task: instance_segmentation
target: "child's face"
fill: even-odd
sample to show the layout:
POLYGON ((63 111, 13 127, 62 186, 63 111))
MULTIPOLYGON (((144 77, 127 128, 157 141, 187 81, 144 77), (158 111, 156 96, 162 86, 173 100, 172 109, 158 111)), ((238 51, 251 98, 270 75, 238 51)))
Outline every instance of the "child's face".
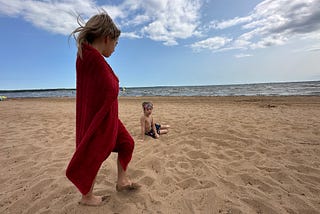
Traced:
POLYGON ((153 108, 149 107, 145 108, 144 109, 144 114, 147 116, 151 115, 153 108))

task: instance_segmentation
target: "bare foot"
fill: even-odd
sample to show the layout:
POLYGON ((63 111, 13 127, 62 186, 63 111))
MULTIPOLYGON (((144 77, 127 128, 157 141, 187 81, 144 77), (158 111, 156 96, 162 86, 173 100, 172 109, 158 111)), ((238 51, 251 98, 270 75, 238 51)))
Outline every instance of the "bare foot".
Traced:
POLYGON ((132 183, 131 180, 126 176, 123 177, 119 179, 118 178, 117 185, 122 186, 132 185, 130 184, 132 183))
POLYGON ((127 177, 126 171, 124 171, 118 159, 117 163, 118 169, 118 177, 117 181, 116 188, 117 191, 128 190, 135 190, 139 189, 140 185, 132 182, 128 175, 127 177))
POLYGON ((116 189, 118 192, 125 191, 136 191, 140 189, 141 187, 141 185, 136 183, 134 183, 132 182, 131 184, 120 186, 118 184, 116 185, 116 189))
POLYGON ((116 187, 116 189, 118 192, 126 190, 131 191, 135 191, 139 189, 140 189, 141 185, 138 184, 133 182, 126 176, 124 177, 123 178, 118 180, 116 187))
POLYGON ((90 195, 82 196, 82 198, 80 202, 79 203, 79 204, 89 206, 100 206, 104 204, 106 203, 104 202, 107 202, 110 196, 96 196, 92 194, 90 195))

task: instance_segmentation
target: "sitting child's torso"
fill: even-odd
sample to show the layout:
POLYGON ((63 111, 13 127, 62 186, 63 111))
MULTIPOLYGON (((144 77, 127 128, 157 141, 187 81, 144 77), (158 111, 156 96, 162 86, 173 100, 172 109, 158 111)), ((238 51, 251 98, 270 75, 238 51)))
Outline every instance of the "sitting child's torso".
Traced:
POLYGON ((145 132, 150 132, 148 131, 152 130, 153 118, 151 116, 147 117, 146 116, 144 117, 145 121, 145 132))

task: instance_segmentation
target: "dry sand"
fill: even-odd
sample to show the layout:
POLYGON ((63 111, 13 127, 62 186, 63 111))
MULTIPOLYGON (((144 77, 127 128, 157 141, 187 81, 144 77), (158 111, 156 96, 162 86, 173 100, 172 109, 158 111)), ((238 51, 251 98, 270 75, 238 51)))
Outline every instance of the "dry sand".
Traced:
POLYGON ((142 113, 141 102, 148 100, 154 103, 154 117, 157 121, 171 125, 170 133, 157 140, 148 137, 144 142, 137 141, 133 158, 128 171, 132 179, 142 184, 142 189, 136 193, 119 193, 115 192, 116 170, 116 154, 112 154, 105 162, 98 174, 95 192, 101 195, 111 195, 110 201, 102 207, 88 207, 77 205, 81 195, 73 185, 65 176, 65 169, 73 153, 75 145, 75 99, 13 99, 0 102, 0 213, 81 213, 85 214, 96 213, 213 213, 260 213, 297 213, 301 214, 320 213, 320 97, 151 97, 129 98, 120 97, 120 117, 132 135, 137 140, 140 132, 139 119, 142 113))

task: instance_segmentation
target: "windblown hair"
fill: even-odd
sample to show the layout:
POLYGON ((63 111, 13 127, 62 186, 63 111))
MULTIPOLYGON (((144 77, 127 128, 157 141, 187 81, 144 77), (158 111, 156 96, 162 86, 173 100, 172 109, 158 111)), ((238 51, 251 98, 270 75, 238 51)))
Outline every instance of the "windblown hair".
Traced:
POLYGON ((150 102, 143 102, 142 104, 143 110, 149 109, 149 108, 153 109, 153 104, 150 102))
POLYGON ((92 44, 94 40, 100 37, 105 37, 109 36, 110 38, 115 40, 116 39, 120 36, 121 32, 114 23, 110 16, 104 11, 90 18, 85 24, 86 25, 81 24, 83 23, 82 19, 79 14, 77 21, 80 26, 73 31, 70 36, 73 36, 77 43, 78 51, 78 53, 82 59, 82 45, 85 44, 92 44))

